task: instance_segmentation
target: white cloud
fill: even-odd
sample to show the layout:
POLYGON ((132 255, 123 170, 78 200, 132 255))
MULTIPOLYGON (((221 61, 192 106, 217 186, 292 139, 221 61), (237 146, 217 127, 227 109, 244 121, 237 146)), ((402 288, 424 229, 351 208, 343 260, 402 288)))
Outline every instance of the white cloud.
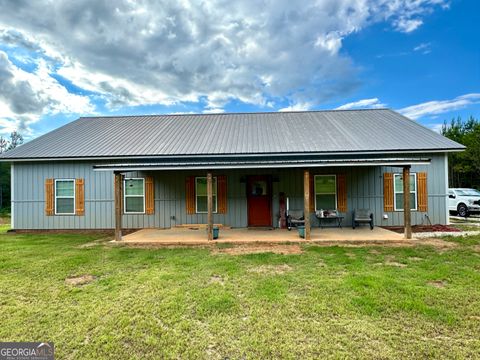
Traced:
POLYGON ((408 33, 415 31, 418 28, 424 23, 421 19, 409 19, 401 18, 394 22, 395 27, 398 31, 408 33))
POLYGON ((461 109, 471 105, 480 103, 480 93, 473 93, 464 95, 448 100, 438 100, 430 101, 411 106, 406 107, 399 110, 398 111, 407 117, 414 119, 423 118, 421 117, 436 115, 449 112, 455 110, 461 109))
MULTIPOLYGON (((50 100, 36 114, 67 111, 75 112, 90 107, 84 97, 68 96, 70 92, 50 75, 60 75, 76 86, 104 99, 109 108, 117 109, 126 106, 161 104, 168 105, 190 102, 204 104, 206 109, 220 109, 231 100, 267 107, 274 107, 274 102, 292 104, 288 109, 308 108, 352 93, 359 85, 356 66, 348 56, 341 51, 343 39, 375 23, 386 22, 398 31, 411 32, 422 24, 422 18, 434 9, 447 4, 446 0, 322 0, 314 2, 308 0, 263 2, 249 0, 238 2, 215 0, 200 3, 187 0, 167 0, 160 2, 122 0, 40 1, 4 2, 0 14, 0 42, 28 50, 45 61, 27 82, 40 94, 39 101, 50 100)), ((12 109, 17 116, 22 114, 12 109)))
POLYGON ((36 69, 32 72, 24 71, 13 64, 5 52, 0 51, 0 132, 4 133, 18 129, 26 135, 30 133, 29 125, 30 125, 39 119, 41 115, 49 114, 68 113, 79 113, 92 112, 93 108, 88 97, 71 93, 55 79, 51 75, 51 69, 49 69, 46 62, 42 60, 38 61, 36 69))
POLYGON ((277 111, 281 112, 298 111, 306 111, 312 108, 312 104, 311 104, 307 102, 301 103, 303 102, 296 102, 296 103, 291 105, 287 107, 282 108, 277 111))
POLYGON ((205 114, 217 114, 224 113, 225 111, 224 109, 220 108, 207 108, 209 109, 204 109, 202 112, 205 114))
POLYGON ((431 51, 431 44, 430 42, 428 43, 422 43, 415 47, 414 48, 413 50, 416 52, 420 52, 425 55, 430 53, 431 51))
POLYGON ((323 48, 333 55, 337 54, 340 49, 342 45, 342 38, 343 38, 341 34, 335 32, 331 32, 329 33, 324 35, 320 35, 317 39, 315 43, 315 45, 323 48))
POLYGON ((371 98, 369 99, 365 99, 354 102, 351 102, 340 106, 336 108, 337 110, 358 109, 362 109, 369 108, 373 109, 380 108, 385 108, 386 106, 385 104, 381 102, 378 98, 371 98))
POLYGON ((441 131, 444 125, 443 123, 435 123, 433 124, 429 124, 428 127, 434 131, 438 133, 441 133, 441 131))

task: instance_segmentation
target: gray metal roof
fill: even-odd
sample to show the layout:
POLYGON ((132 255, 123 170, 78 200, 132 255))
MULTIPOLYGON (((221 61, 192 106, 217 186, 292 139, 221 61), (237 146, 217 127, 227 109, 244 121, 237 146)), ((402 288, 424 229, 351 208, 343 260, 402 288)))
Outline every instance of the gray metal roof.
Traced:
POLYGON ((374 109, 370 110, 347 110, 288 112, 175 115, 100 117, 87 117, 81 118, 29 142, 1 156, 5 159, 44 159, 67 158, 113 158, 179 156, 245 155, 260 154, 338 153, 351 152, 355 153, 405 151, 430 151, 463 149, 462 145, 450 140, 391 110, 385 109, 374 109))

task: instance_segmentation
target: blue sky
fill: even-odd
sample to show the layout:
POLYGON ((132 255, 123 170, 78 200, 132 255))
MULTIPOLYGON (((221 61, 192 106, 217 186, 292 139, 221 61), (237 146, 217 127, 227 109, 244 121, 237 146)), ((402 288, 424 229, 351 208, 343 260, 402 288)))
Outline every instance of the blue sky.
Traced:
POLYGON ((266 1, 260 5, 254 0, 231 3, 214 0, 200 4, 187 1, 118 1, 94 0, 43 2, 0 1, 0 135, 18 128, 28 140, 82 116, 95 115, 309 110, 390 107, 435 130, 452 117, 480 116, 480 9, 480 2, 463 0, 374 0, 266 1))

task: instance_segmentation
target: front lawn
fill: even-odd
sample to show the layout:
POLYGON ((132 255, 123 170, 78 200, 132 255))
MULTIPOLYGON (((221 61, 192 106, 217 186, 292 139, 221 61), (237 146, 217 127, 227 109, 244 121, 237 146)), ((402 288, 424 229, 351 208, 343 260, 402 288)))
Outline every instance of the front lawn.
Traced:
POLYGON ((19 235, 5 234, 6 226, 0 236, 0 341, 54 341, 58 359, 145 358, 346 358, 475 358, 480 352, 480 237, 458 241, 455 249, 363 247, 331 247, 303 246, 303 255, 285 255, 267 253, 236 256, 211 253, 210 249, 136 249, 112 246, 98 240, 104 235, 39 234, 19 235), (92 274, 96 279, 84 285, 67 284, 66 278, 92 274))

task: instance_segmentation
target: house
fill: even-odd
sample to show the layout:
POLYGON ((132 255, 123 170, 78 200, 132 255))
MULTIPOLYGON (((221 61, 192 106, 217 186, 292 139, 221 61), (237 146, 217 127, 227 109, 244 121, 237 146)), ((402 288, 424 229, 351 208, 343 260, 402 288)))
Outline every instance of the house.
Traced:
POLYGON ((183 224, 208 224, 210 238, 212 224, 217 223, 237 227, 284 227, 287 201, 290 209, 301 209, 306 215, 306 238, 317 223, 314 214, 317 209, 336 209, 345 215, 344 223, 351 223, 351 211, 359 207, 373 210, 375 224, 381 226, 402 226, 405 222, 408 238, 411 224, 421 224, 428 220, 432 223, 448 224, 447 190, 448 186, 448 152, 464 150, 463 146, 391 110, 385 109, 290 112, 98 117, 83 117, 2 155, 1 160, 11 162, 12 176, 12 228, 21 230, 48 229, 116 229, 116 238, 121 240, 121 229, 168 228, 183 224))

